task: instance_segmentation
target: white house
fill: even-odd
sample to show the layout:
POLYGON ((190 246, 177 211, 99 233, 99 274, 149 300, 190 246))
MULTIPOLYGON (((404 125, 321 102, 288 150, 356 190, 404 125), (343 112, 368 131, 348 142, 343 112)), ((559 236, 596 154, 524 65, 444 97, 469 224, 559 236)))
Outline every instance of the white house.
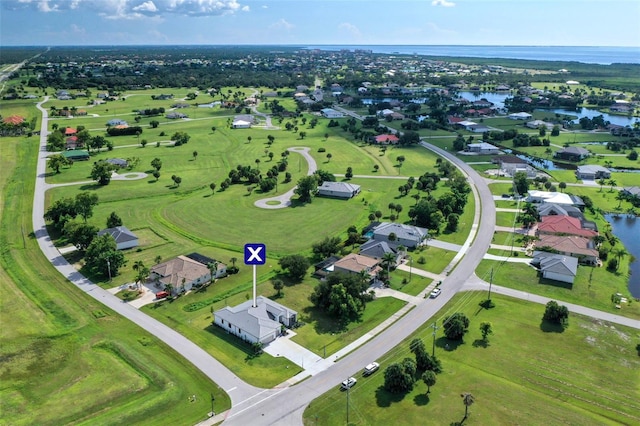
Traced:
POLYGON ((106 234, 108 234, 112 236, 116 242, 116 249, 121 250, 136 247, 139 245, 138 237, 132 232, 124 226, 120 226, 112 228, 107 228, 99 231, 97 235, 100 236, 106 234))
POLYGON ((340 118, 344 117, 343 113, 340 112, 331 108, 325 108, 320 111, 323 117, 328 118, 340 118))
POLYGON ((510 119, 517 120, 528 120, 532 118, 532 115, 528 113, 524 112, 520 112, 518 113, 512 113, 508 115, 509 120, 510 119))
POLYGON ((323 196, 341 198, 349 199, 357 195, 360 191, 360 186, 358 185, 345 182, 334 182, 324 181, 318 189, 318 195, 323 196))
POLYGON ((546 121, 538 120, 534 120, 526 123, 526 127, 533 129, 538 129, 542 126, 546 128, 546 130, 552 130, 554 126, 554 124, 545 122, 546 121))
POLYGON ((242 129, 251 128, 251 122, 243 120, 238 119, 233 121, 232 126, 233 129, 242 129))
POLYGON ((413 248, 423 244, 428 237, 428 230, 424 228, 404 224, 383 222, 373 229, 373 239, 379 241, 387 241, 395 246, 400 245, 404 246, 408 248, 413 248), (392 233, 393 235, 391 241, 389 237, 392 233))
POLYGON ((469 152, 477 153, 483 155, 494 155, 499 154, 500 150, 499 148, 491 144, 484 142, 474 143, 466 145, 469 152))
POLYGON ((563 193, 553 192, 534 190, 528 190, 528 196, 526 201, 534 203, 550 203, 564 205, 575 206, 579 208, 584 208, 584 203, 580 197, 567 194, 563 193))
POLYGON ((241 304, 234 307, 226 307, 219 310, 214 313, 214 324, 226 331, 248 342, 253 343, 260 342, 266 344, 276 339, 281 333, 282 326, 291 327, 297 322, 297 312, 269 299, 259 295, 256 299, 256 307, 253 306, 253 300, 249 300, 241 304))

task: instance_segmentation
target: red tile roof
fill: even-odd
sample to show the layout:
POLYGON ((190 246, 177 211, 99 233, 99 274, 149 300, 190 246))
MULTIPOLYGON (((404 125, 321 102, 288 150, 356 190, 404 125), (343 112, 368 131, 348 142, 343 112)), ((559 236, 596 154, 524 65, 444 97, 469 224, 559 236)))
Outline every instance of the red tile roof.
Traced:
POLYGON ((595 231, 582 228, 581 221, 577 218, 561 215, 550 215, 548 216, 543 216, 542 221, 538 225, 538 232, 545 234, 561 234, 576 235, 591 238, 599 234, 595 231))
POLYGON ((396 143, 400 140, 399 139, 396 135, 390 134, 384 134, 375 136, 376 143, 396 143))
POLYGON ((25 118, 21 116, 17 115, 12 115, 3 119, 4 123, 12 125, 18 125, 22 124, 25 120, 25 118))
POLYGON ((75 135, 77 132, 78 131, 74 128, 69 127, 65 129, 65 135, 75 135))

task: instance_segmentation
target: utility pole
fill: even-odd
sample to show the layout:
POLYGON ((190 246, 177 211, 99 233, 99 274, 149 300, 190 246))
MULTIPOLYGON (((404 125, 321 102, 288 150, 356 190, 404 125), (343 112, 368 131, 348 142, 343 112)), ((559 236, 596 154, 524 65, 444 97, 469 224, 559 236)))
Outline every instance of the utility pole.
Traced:
POLYGON ((110 260, 107 258, 106 260, 108 268, 108 274, 110 283, 112 280, 111 272, 110 267, 110 260))
POLYGON ((216 416, 215 415, 214 406, 214 402, 215 398, 213 394, 212 393, 210 394, 211 400, 211 413, 210 417, 216 416))
POLYGON ((433 335, 432 355, 432 357, 435 356, 435 345, 436 335, 436 331, 438 328, 436 325, 435 321, 432 325, 433 331, 432 335, 433 335))
POLYGON ((488 296, 488 300, 490 303, 491 299, 491 291, 493 276, 493 267, 491 270, 490 281, 490 283, 488 296))
MULTIPOLYGON (((348 385, 346 391, 347 396, 346 401, 346 422, 347 426, 349 425, 349 394, 350 388, 348 385)), ((347 380, 347 384, 349 384, 348 379, 347 380)))

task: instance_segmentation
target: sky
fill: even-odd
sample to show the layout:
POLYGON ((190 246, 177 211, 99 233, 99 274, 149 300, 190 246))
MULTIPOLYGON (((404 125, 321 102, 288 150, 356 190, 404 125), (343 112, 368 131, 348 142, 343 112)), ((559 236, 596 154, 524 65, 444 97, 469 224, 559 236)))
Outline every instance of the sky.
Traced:
POLYGON ((166 45, 204 44, 213 45, 302 45, 525 45, 548 46, 640 46, 640 0, 297 0, 0 0, 0 46, 36 45, 41 46, 72 45, 166 45))

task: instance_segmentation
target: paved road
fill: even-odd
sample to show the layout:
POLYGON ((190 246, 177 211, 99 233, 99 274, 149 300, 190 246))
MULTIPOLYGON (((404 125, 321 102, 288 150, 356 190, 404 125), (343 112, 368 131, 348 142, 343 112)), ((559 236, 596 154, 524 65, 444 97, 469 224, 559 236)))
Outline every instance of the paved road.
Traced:
POLYGON ((284 389, 260 401, 253 406, 233 412, 227 418, 224 424, 241 425, 257 424, 264 425, 301 425, 303 410, 311 401, 325 392, 336 388, 341 381, 361 370, 363 366, 379 358, 384 362, 385 354, 398 345, 412 332, 432 317, 459 291, 478 265, 491 242, 495 220, 495 209, 491 193, 484 179, 458 158, 430 144, 422 143, 423 146, 447 158, 467 173, 472 184, 476 186, 479 197, 476 207, 483 212, 477 228, 477 235, 466 254, 444 280, 442 285, 443 293, 438 299, 426 299, 403 317, 358 349, 342 359, 331 368, 321 372, 291 388, 284 389))
POLYGON ((218 361, 194 343, 172 329, 119 299, 107 291, 94 284, 80 273, 70 264, 65 259, 54 245, 46 229, 44 218, 44 200, 45 192, 48 187, 45 182, 46 168, 46 158, 49 154, 46 150, 46 139, 48 131, 48 111, 40 106, 49 99, 45 97, 37 106, 42 113, 42 119, 40 149, 38 158, 32 221, 36 238, 43 253, 62 275, 87 294, 122 316, 131 320, 167 344, 191 362, 200 370, 229 394, 234 408, 240 409, 251 404, 254 398, 259 395, 263 395, 273 391, 260 389, 247 384, 226 368, 218 361))

